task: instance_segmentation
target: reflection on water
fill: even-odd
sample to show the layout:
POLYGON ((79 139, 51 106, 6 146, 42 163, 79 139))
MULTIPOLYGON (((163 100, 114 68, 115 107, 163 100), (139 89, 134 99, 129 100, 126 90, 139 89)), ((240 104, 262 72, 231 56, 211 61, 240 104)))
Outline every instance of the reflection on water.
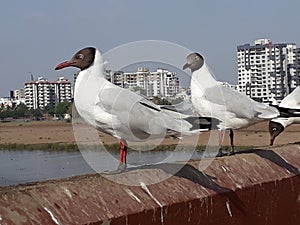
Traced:
MULTIPOLYGON (((106 164, 105 168, 110 167, 112 170, 116 168, 115 165, 111 165, 111 160, 105 158, 107 154, 102 154, 101 152, 91 151, 84 153, 84 159, 81 152, 47 151, 43 150, 29 151, 25 150, 19 151, 0 150, 0 186, 4 186, 44 180, 63 178, 78 175, 93 173, 96 172, 89 166, 90 163, 97 164, 106 164), (86 161, 86 157, 88 157, 89 164, 86 161), (101 159, 99 163, 99 155, 101 159)), ((193 155, 192 158, 200 158, 203 153, 197 151, 188 153, 185 151, 172 151, 169 150, 165 151, 145 151, 141 152, 137 151, 130 151, 127 158, 128 162, 131 166, 136 166, 148 164, 155 164, 167 159, 172 155, 172 159, 176 158, 178 160, 185 158, 187 153, 193 155)), ((117 161, 119 156, 117 152, 111 154, 117 161)))

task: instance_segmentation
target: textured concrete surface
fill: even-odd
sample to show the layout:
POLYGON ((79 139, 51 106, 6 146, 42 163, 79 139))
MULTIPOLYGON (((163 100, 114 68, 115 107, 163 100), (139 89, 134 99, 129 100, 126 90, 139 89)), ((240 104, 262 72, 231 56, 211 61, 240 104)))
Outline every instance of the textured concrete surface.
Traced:
POLYGON ((241 152, 233 156, 215 159, 209 167, 203 171, 198 170, 200 160, 191 161, 180 170, 181 164, 177 163, 148 166, 132 170, 122 174, 112 175, 105 177, 98 174, 79 176, 66 179, 0 188, 0 224, 100 224, 104 225, 127 224, 168 224, 172 225, 181 224, 280 224, 300 224, 300 145, 288 145, 276 148, 266 149, 256 149, 241 152), (161 182, 150 185, 145 185, 150 182, 164 177, 170 177, 161 182), (120 184, 124 181, 131 182, 132 186, 120 184), (175 173, 174 177, 169 175, 175 173))

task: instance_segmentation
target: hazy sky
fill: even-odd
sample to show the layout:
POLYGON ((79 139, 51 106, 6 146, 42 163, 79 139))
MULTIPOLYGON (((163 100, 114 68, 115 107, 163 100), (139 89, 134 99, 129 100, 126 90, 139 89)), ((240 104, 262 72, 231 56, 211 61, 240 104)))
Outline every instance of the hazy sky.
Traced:
POLYGON ((194 51, 202 53, 206 58, 208 64, 218 79, 235 83, 237 79, 236 50, 237 44, 252 43, 256 39, 265 37, 271 39, 273 43, 282 42, 292 42, 300 45, 299 13, 300 1, 254 0, 250 1, 236 0, 219 1, 213 0, 207 1, 193 0, 178 1, 170 0, 166 1, 156 0, 147 1, 135 0, 113 0, 109 1, 91 0, 70 1, 54 0, 49 1, 31 0, 22 1, 10 0, 2 0, 0 11, 0 50, 1 73, 0 96, 7 96, 10 89, 22 88, 25 81, 29 80, 31 72, 35 77, 42 76, 52 80, 56 79, 61 75, 71 78, 74 70, 54 71, 54 67, 60 62, 68 59, 78 50, 86 46, 94 46, 105 52, 119 45, 140 40, 162 40, 176 43, 194 51))

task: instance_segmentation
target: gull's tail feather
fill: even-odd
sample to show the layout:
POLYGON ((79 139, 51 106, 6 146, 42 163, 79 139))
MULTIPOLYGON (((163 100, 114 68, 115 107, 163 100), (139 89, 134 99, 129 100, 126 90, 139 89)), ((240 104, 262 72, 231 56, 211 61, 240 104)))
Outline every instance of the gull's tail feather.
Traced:
POLYGON ((299 117, 300 115, 300 109, 296 109, 281 107, 277 105, 271 105, 271 106, 276 108, 276 110, 277 108, 280 114, 280 117, 287 117, 285 118, 292 117, 299 117))
POLYGON ((191 124, 192 126, 190 129, 190 131, 199 130, 210 130, 217 129, 217 125, 219 124, 219 120, 214 118, 208 117, 201 117, 195 116, 191 116, 184 119, 184 120, 191 124))
POLYGON ((272 119, 278 117, 280 114, 279 110, 277 108, 263 104, 262 103, 257 111, 257 115, 258 113, 257 117, 263 119, 272 119))

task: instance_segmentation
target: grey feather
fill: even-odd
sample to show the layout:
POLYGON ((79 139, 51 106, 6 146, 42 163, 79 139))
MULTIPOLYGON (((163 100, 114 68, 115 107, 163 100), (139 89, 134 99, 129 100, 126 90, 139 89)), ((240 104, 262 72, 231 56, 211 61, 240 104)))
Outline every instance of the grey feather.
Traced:
POLYGON ((228 87, 222 86, 216 86, 205 89, 206 99, 215 104, 221 105, 225 105, 228 110, 236 115, 236 117, 241 118, 249 119, 256 118, 270 118, 278 115, 278 111, 276 108, 257 102, 246 96, 228 87))

